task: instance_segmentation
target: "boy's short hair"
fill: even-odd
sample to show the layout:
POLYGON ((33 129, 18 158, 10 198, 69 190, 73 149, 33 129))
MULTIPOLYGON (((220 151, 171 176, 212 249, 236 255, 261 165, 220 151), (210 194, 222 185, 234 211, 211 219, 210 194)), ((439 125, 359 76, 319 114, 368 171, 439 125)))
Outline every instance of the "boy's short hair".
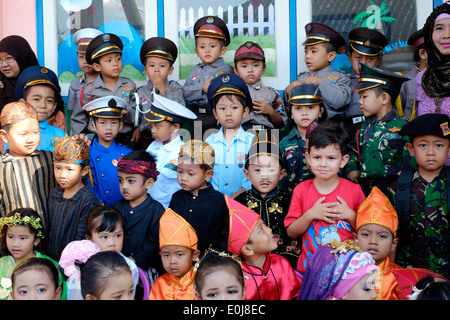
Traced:
POLYGON ((308 151, 309 153, 312 147, 319 149, 324 148, 330 145, 337 145, 340 150, 342 155, 345 155, 347 152, 347 147, 348 135, 342 124, 334 120, 330 119, 320 124, 311 131, 308 142, 308 151))
POLYGON ((203 141, 199 140, 192 139, 184 143, 184 145, 180 148, 179 157, 184 158, 191 159, 194 163, 199 165, 205 171, 209 170, 213 170, 214 165, 215 161, 215 154, 214 150, 211 145, 203 141))
POLYGON ((410 143, 412 143, 415 137, 426 135, 433 135, 450 140, 450 119, 448 115, 444 114, 424 114, 416 118, 404 125, 401 129, 399 133, 402 136, 409 136, 410 143))
POLYGON ((220 96, 228 94, 237 96, 243 105, 244 109, 248 106, 251 111, 253 108, 253 104, 248 87, 244 80, 238 76, 234 74, 223 74, 216 77, 211 83, 208 89, 207 94, 208 102, 211 108, 215 109, 217 101, 219 100, 220 96))

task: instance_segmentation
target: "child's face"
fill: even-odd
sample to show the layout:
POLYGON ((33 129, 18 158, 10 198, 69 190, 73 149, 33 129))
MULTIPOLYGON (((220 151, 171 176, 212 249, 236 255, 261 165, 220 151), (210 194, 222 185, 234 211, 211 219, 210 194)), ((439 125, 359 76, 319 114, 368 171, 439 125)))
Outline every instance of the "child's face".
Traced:
POLYGON ((247 244, 242 248, 242 253, 246 255, 256 254, 260 255, 268 253, 274 251, 278 246, 277 240, 272 233, 272 229, 265 225, 262 219, 259 219, 254 228, 249 239, 251 242, 251 244, 247 244))
POLYGON ((146 59, 146 63, 144 67, 145 72, 149 79, 151 80, 155 78, 159 78, 163 80, 164 82, 168 77, 168 76, 172 74, 174 68, 171 66, 169 61, 165 59, 157 57, 149 57, 147 58, 146 59))
POLYGON ((170 121, 162 120, 164 121, 154 122, 150 122, 151 126, 151 132, 152 136, 155 140, 156 141, 165 144, 171 141, 172 139, 173 134, 179 130, 179 125, 171 122, 170 121))
POLYGON ((420 170, 426 172, 435 172, 438 174, 444 166, 448 156, 450 155, 450 149, 449 145, 450 143, 448 139, 433 135, 423 135, 415 138, 412 143, 407 143, 406 146, 411 156, 414 156, 418 164, 420 170))
POLYGON ((308 127, 314 120, 319 118, 322 114, 323 110, 321 110, 320 105, 316 104, 317 105, 293 105, 291 109, 291 116, 297 126, 306 130, 308 127))
POLYGON ((86 54, 81 52, 77 52, 78 63, 79 67, 84 73, 85 74, 90 75, 96 73, 96 72, 93 68, 93 66, 87 63, 86 60, 86 54))
POLYGON ((217 60, 221 56, 225 54, 227 47, 221 45, 221 41, 217 39, 213 38, 205 37, 198 37, 196 46, 195 51, 198 57, 206 64, 210 64, 217 60))
POLYGON ((118 171, 118 176, 120 189, 121 193, 125 200, 138 203, 142 202, 146 199, 147 195, 147 190, 151 188, 155 180, 149 177, 146 181, 144 176, 140 174, 134 173, 127 173, 118 171))
POLYGON ((102 292, 100 293, 98 297, 94 297, 86 294, 86 300, 134 300, 134 284, 132 276, 130 270, 123 269, 119 272, 114 274, 108 278, 102 292))
POLYGON ((224 129, 235 129, 240 127, 243 118, 247 116, 249 112, 249 108, 247 107, 244 109, 243 105, 235 95, 222 95, 218 101, 215 108, 213 109, 213 113, 215 117, 224 129))
POLYGON ((86 175, 89 171, 89 167, 82 168, 82 166, 78 164, 69 164, 61 162, 54 162, 53 165, 55 178, 61 187, 66 190, 71 190, 79 187, 82 183, 82 177, 86 175))
MULTIPOLYGON (((101 251, 113 251, 119 253, 122 251, 123 243, 123 225, 118 224, 114 231, 103 231, 99 232, 95 231, 89 236, 86 236, 87 239, 90 240, 99 246, 101 251)), ((94 231, 98 226, 101 221, 102 217, 98 217, 93 221, 94 231)))
POLYGON ((122 61, 121 54, 117 53, 109 53, 99 58, 99 63, 93 63, 93 67, 96 72, 101 72, 103 77, 114 78, 118 78, 122 70, 122 61))
POLYGON ((33 152, 35 151, 38 146, 40 142, 40 132, 39 121, 35 118, 29 118, 17 123, 11 125, 7 133, 5 130, 0 130, 2 138, 4 142, 8 143, 9 147, 9 153, 14 157, 20 158, 29 156, 33 152))
POLYGON ((382 107, 386 102, 385 101, 387 94, 381 94, 377 96, 375 89, 367 89, 359 91, 360 97, 359 102, 360 108, 365 118, 366 117, 370 117, 375 116, 378 120, 384 116, 384 111, 382 107))
POLYGON ((260 193, 263 198, 269 193, 277 188, 278 182, 282 180, 287 170, 281 168, 279 161, 275 156, 265 155, 260 155, 256 157, 255 163, 251 163, 248 165, 248 169, 244 169, 244 173, 247 179, 251 180, 253 187, 260 193))
POLYGON ((23 272, 22 272, 15 277, 15 282, 12 293, 13 300, 59 300, 61 296, 62 288, 60 287, 55 287, 54 283, 50 277, 49 273, 42 270, 36 269, 29 269, 23 272))
POLYGON ((345 300, 376 300, 377 296, 375 289, 377 268, 371 272, 366 275, 353 286, 342 298, 345 300))
POLYGON ((242 78, 247 85, 252 85, 259 81, 266 69, 263 61, 254 59, 243 59, 236 62, 236 66, 234 69, 235 73, 242 78))
POLYGON ((212 170, 205 171, 201 166, 190 159, 183 158, 179 158, 178 161, 177 176, 177 180, 180 185, 184 191, 189 191, 193 193, 193 194, 197 194, 198 190, 205 188, 207 185, 206 181, 211 179, 213 174, 212 170))
POLYGON ((197 298, 200 300, 245 300, 245 287, 242 287, 242 285, 238 280, 233 270, 229 267, 221 267, 210 273, 206 275, 203 281, 203 285, 201 291, 196 293, 197 298))
POLYGON ((0 51, 0 60, 2 61, 0 64, 0 72, 1 72, 8 78, 15 78, 19 76, 20 72, 21 71, 17 61, 13 56, 8 53, 4 51, 0 51), (7 60, 11 60, 8 64, 7 60))
POLYGON ((40 242, 40 238, 36 237, 30 230, 28 226, 19 225, 15 226, 8 227, 6 234, 6 244, 9 251, 13 257, 17 265, 21 262, 29 258, 34 256, 33 250, 36 245, 40 242))
POLYGON ((385 227, 375 224, 367 224, 360 227, 357 231, 356 236, 356 240, 358 245, 362 250, 371 254, 377 265, 385 260, 389 255, 389 254, 395 250, 397 242, 397 240, 393 235, 391 231, 385 227))
POLYGON ((336 51, 327 52, 327 49, 321 43, 314 45, 305 46, 305 62, 307 67, 309 71, 319 71, 327 66, 333 61, 336 56, 336 51))
POLYGON ((195 249, 195 251, 185 247, 177 245, 168 245, 161 248, 160 253, 161 258, 164 269, 170 274, 180 278, 188 272, 193 266, 193 262, 199 257, 200 251, 195 249))
POLYGON ((92 130, 96 132, 100 143, 108 144, 112 143, 112 142, 123 127, 123 122, 121 119, 111 118, 102 118, 96 117, 98 118, 90 120, 90 126, 92 130), (95 129, 92 122, 95 121, 95 129))
POLYGON ((39 122, 45 121, 51 116, 55 109, 57 105, 55 98, 55 93, 53 89, 49 86, 43 85, 35 85, 30 87, 28 94, 26 98, 26 102, 30 103, 36 111, 39 122))
POLYGON ((442 19, 435 23, 432 34, 432 39, 435 45, 441 54, 446 55, 450 55, 450 18, 444 18, 446 19, 442 19))
POLYGON ((326 181, 336 178, 340 169, 344 167, 348 161, 349 155, 342 156, 342 153, 340 149, 337 145, 330 145, 319 149, 313 146, 311 148, 309 152, 305 152, 305 157, 310 168, 315 177, 316 178, 321 180, 326 181))
POLYGON ((352 65, 352 69, 356 74, 358 78, 359 76, 359 62, 363 63, 367 65, 372 68, 378 66, 381 60, 381 55, 373 56, 365 55, 360 53, 356 51, 352 51, 349 55, 349 60, 352 65))

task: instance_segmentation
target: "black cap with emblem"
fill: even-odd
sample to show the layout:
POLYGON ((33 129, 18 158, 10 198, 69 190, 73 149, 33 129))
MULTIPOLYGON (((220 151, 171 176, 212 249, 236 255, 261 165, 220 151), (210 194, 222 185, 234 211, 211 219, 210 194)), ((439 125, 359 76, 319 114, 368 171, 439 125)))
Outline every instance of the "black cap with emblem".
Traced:
POLYGON ((387 40, 385 36, 380 32, 376 30, 363 27, 352 29, 348 34, 349 42, 349 51, 355 51, 361 54, 369 56, 375 56, 380 55, 383 51, 387 44, 387 40))
POLYGON ((247 106, 251 110, 253 107, 252 99, 247 85, 242 78, 236 75, 232 74, 223 74, 213 79, 208 89, 207 94, 208 102, 211 108, 215 109, 214 97, 224 94, 230 94, 240 96, 245 99, 247 106))
POLYGON ((327 42, 332 44, 336 51, 341 47, 345 46, 345 40, 337 31, 330 27, 322 23, 316 22, 312 22, 305 25, 306 36, 306 40, 301 44, 304 46, 315 45, 315 44, 327 42))
POLYGON ((106 33, 97 36, 90 42, 86 50, 86 62, 92 65, 96 59, 104 55, 111 53, 122 53, 123 47, 123 43, 117 35, 110 33, 106 33))
POLYGON ((147 57, 157 57, 165 59, 169 61, 172 66, 177 58, 178 54, 178 50, 174 42, 166 38, 160 37, 152 37, 145 41, 142 46, 140 52, 140 60, 144 66, 147 57))

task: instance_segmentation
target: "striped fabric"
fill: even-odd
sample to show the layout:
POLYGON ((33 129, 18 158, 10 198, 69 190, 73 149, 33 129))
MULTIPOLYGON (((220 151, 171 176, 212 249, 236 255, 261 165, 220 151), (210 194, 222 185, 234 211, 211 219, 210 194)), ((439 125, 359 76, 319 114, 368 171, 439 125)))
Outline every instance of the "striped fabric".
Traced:
POLYGON ((61 254, 66 245, 72 241, 85 239, 87 228, 87 219, 90 211, 101 204, 101 202, 88 186, 84 186, 70 199, 63 198, 64 189, 59 186, 57 186, 52 193, 49 200, 49 219, 48 223, 49 227, 47 243, 48 243, 46 253, 55 260, 59 260, 61 254))
POLYGON ((35 151, 30 156, 23 158, 17 158, 13 157, 7 152, 1 156, 0 167, 0 210, 1 216, 4 216, 16 208, 27 207, 31 208, 37 211, 43 221, 43 226, 46 230, 46 222, 48 197, 56 184, 54 176, 52 153, 48 151, 35 151))

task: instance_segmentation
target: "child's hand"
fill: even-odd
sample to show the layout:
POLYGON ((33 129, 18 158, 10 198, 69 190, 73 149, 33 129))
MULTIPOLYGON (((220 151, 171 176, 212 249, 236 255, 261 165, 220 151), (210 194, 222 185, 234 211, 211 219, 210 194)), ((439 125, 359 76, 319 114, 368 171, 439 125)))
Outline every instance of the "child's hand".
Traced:
POLYGON ((310 216, 311 220, 321 220, 329 223, 333 223, 337 220, 341 219, 341 213, 340 215, 341 210, 338 208, 339 202, 333 202, 323 203, 326 197, 320 197, 316 202, 312 208, 307 211, 310 216))
POLYGON ((358 179, 359 177, 360 171, 355 170, 353 171, 349 171, 347 175, 347 178, 352 181, 356 183, 358 183, 358 179))
POLYGON ((294 81, 288 85, 288 86, 285 90, 286 94, 286 96, 289 100, 290 93, 293 87, 294 87, 298 85, 303 84, 297 80, 296 80, 294 81))
POLYGON ((165 79, 162 78, 160 73, 159 72, 155 72, 150 76, 150 80, 155 88, 158 90, 161 95, 164 95, 166 87, 165 84, 165 79))
POLYGON ((212 77, 205 81, 205 82, 202 89, 203 92, 207 93, 209 87, 211 83, 214 78, 214 76, 212 76, 212 77))
POLYGON ((257 114, 269 115, 276 111, 271 107, 273 106, 270 105, 265 101, 261 99, 257 99, 259 100, 253 100, 253 111, 256 115, 257 114))
POLYGON ((337 201, 338 199, 339 203, 336 207, 340 212, 340 220, 346 220, 351 222, 352 221, 356 218, 356 214, 354 210, 351 209, 343 198, 339 196, 337 196, 337 201))
POLYGON ((304 82, 306 84, 312 83, 316 85, 317 86, 319 86, 322 81, 322 77, 316 76, 311 76, 307 78, 304 82))
POLYGON ((141 132, 140 127, 138 127, 134 130, 131 140, 132 142, 136 142, 140 140, 141 136, 141 132))

